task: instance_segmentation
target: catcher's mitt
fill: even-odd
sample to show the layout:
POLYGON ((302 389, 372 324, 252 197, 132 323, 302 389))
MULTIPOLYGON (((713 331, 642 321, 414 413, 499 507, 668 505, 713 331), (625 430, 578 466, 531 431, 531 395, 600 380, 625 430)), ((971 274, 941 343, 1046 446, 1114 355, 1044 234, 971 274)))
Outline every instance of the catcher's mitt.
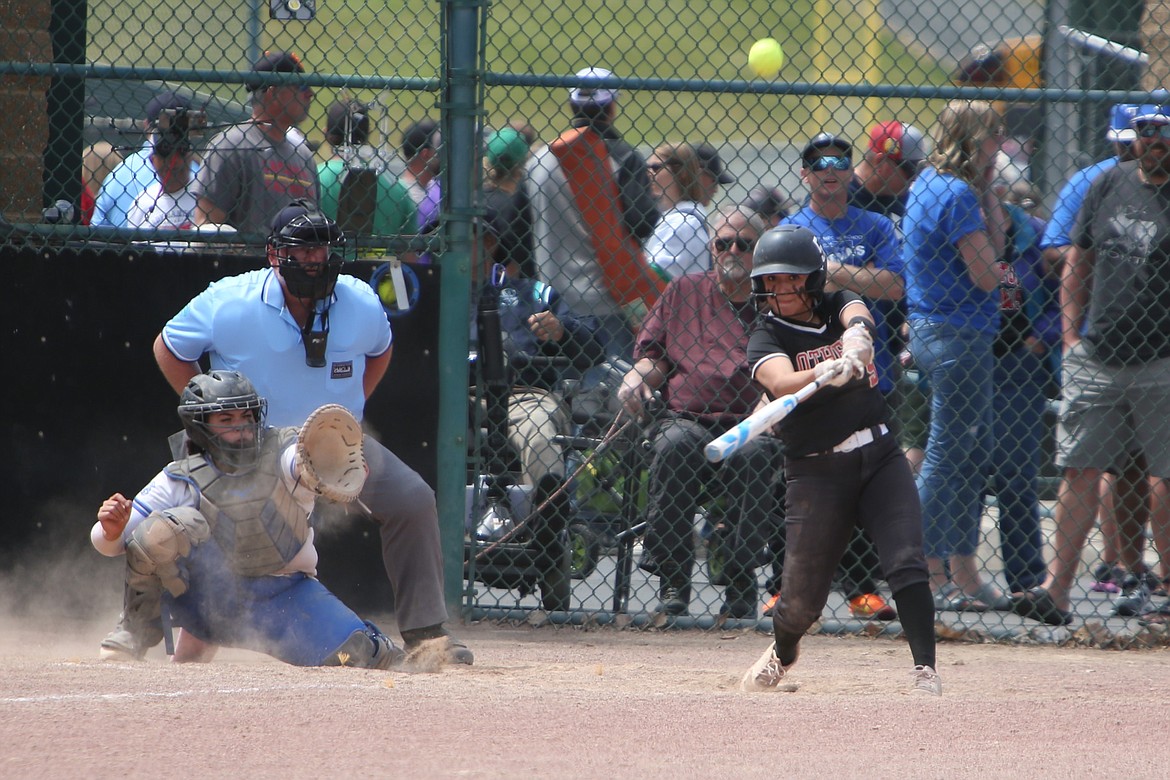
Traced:
POLYGON ((300 467, 302 483, 320 495, 338 502, 350 502, 357 498, 363 488, 367 475, 366 464, 363 453, 363 434, 359 423, 345 407, 335 404, 320 406, 313 412, 301 428, 297 440, 297 459, 300 467))

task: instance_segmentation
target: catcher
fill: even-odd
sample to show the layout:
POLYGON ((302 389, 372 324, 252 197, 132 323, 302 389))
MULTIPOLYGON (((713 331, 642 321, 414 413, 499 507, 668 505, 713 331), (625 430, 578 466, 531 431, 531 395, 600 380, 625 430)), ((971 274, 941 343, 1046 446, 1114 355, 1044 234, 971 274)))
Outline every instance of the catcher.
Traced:
POLYGON ((887 411, 872 363, 874 322, 865 302, 853 291, 826 292, 825 256, 815 235, 808 228, 784 225, 766 232, 756 246, 752 273, 753 294, 765 317, 749 338, 747 355, 754 379, 772 399, 794 392, 817 378, 827 378, 827 387, 807 400, 779 423, 786 473, 786 554, 779 599, 773 614, 774 640, 741 679, 744 691, 775 691, 797 658, 801 638, 821 614, 828 598, 832 576, 857 526, 863 528, 875 542, 885 578, 890 585, 914 663, 911 690, 940 696, 943 688, 936 669, 933 601, 923 552, 921 507, 907 460, 885 423, 887 411))
POLYGON ((102 658, 141 660, 148 649, 162 640, 161 610, 164 605, 180 630, 173 657, 174 662, 210 661, 219 645, 255 650, 299 666, 340 665, 385 669, 400 662, 405 654, 375 626, 362 620, 315 579, 317 556, 309 517, 318 496, 346 503, 357 497, 366 479, 361 427, 347 410, 337 405, 321 406, 301 428, 265 428, 266 403, 243 375, 231 370, 193 376, 181 395, 178 410, 187 439, 188 456, 170 463, 131 501, 116 493, 102 504, 90 537, 96 549, 108 557, 125 553, 127 566, 124 611, 118 627, 101 643, 102 658))

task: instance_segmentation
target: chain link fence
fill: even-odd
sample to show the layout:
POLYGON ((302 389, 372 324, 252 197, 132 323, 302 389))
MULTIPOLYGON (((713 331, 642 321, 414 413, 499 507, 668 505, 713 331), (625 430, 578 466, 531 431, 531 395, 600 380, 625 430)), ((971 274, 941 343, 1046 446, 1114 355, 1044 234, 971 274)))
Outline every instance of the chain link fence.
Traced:
MULTIPOLYGON (((1142 51, 1142 40, 1161 40, 1160 4, 810 1, 782 7, 726 2, 439 3, 409 0, 392 8, 355 2, 197 3, 164 9, 115 1, 12 3, 15 22, 0 34, 7 156, 15 173, 0 185, 5 247, 68 245, 260 253, 273 203, 305 196, 343 224, 365 279, 392 257, 443 268, 444 331, 439 345, 446 367, 473 356, 470 388, 444 388, 439 499, 446 530, 464 533, 464 603, 472 614, 680 625, 766 625, 767 607, 783 587, 786 500, 783 442, 769 434, 748 457, 710 464, 701 445, 748 414, 761 399, 749 376, 747 338, 758 319, 744 275, 758 241, 778 222, 809 226, 827 254, 828 288, 862 295, 877 318, 874 384, 889 414, 870 437, 896 436, 919 479, 938 618, 947 631, 1002 638, 1047 635, 1101 644, 1156 642, 1165 623, 1170 527, 1160 477, 1164 380, 1124 392, 1113 417, 1088 415, 1070 463, 1081 468, 1058 511, 1057 421, 1070 399, 1062 398, 1060 271, 1075 233, 1044 231, 1070 209, 1061 188, 1083 167, 1133 147, 1128 120, 1111 125, 1114 104, 1154 104, 1161 71, 1142 51), (979 289, 962 245, 970 231, 993 245, 999 282, 979 289), (991 101, 995 121, 939 122, 953 102, 991 101), (975 186, 912 191, 940 168, 975 186), (1011 608, 1011 595, 1058 579, 1048 598, 1011 608), (947 322, 974 341, 928 333, 922 322, 947 322), (952 233, 953 208, 983 207, 952 233), (990 165, 973 177, 960 158, 979 155, 990 165), (764 59, 749 67, 748 50, 763 38, 764 59), (996 229, 981 192, 1001 203, 996 229)), ((859 531, 834 573, 822 625, 831 631, 897 631, 895 601, 883 577, 880 551, 859 531)), ((1119 237, 1142 281, 1087 307, 1085 319, 1100 327, 1094 306, 1124 306, 1134 329, 1157 329, 1166 256, 1160 232, 1139 247, 1119 237)), ((1084 387, 1099 379, 1127 381, 1125 371, 1083 357, 1077 398, 1101 410, 1104 400, 1084 387)), ((1152 231, 1170 228, 1153 197, 1135 203, 1152 231)), ((401 292, 382 275, 373 284, 391 308, 401 292)))

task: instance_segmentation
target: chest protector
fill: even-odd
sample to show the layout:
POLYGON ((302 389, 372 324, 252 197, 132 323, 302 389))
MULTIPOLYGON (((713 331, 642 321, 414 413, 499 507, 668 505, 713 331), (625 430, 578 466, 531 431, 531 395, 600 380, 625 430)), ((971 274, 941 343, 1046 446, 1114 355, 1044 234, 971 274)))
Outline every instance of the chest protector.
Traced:
POLYGON ((296 502, 280 476, 280 454, 296 437, 296 428, 268 429, 256 468, 244 474, 226 474, 217 470, 204 454, 193 455, 168 465, 165 470, 168 475, 192 483, 200 492, 200 510, 210 525, 212 537, 220 547, 235 573, 248 577, 269 575, 281 571, 301 549, 308 536, 309 520, 303 508, 296 502))

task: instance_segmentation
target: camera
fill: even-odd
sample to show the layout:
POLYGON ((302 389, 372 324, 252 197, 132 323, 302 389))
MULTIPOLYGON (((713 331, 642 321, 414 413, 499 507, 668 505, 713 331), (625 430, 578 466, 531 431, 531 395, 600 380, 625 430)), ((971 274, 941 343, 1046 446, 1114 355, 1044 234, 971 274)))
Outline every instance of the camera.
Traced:
POLYGON ((206 112, 200 109, 178 108, 162 109, 159 114, 156 127, 156 138, 154 144, 154 153, 162 157, 168 157, 174 154, 186 154, 192 151, 195 141, 203 139, 207 126, 206 112))

